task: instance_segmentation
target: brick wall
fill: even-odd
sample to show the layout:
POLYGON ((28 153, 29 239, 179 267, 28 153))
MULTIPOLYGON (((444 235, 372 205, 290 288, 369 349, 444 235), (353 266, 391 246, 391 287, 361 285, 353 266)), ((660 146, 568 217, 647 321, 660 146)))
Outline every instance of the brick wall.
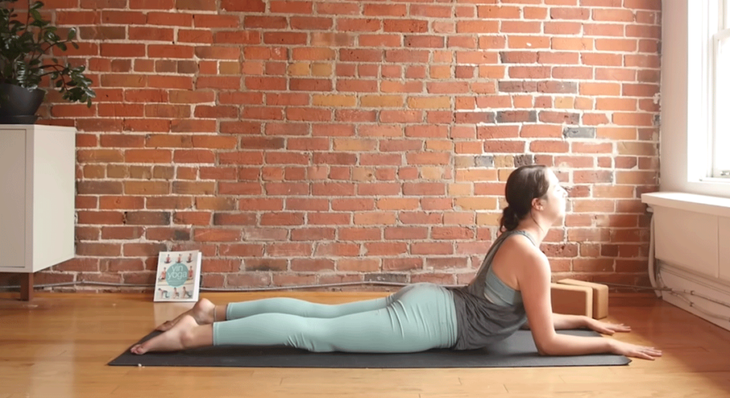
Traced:
POLYGON ((41 110, 45 122, 78 127, 77 258, 37 275, 37 283, 87 280, 120 283, 153 283, 157 251, 200 248, 204 253, 204 287, 277 286, 371 280, 410 282, 464 283, 470 280, 496 233, 504 181, 513 167, 534 162, 553 166, 570 189, 571 207, 564 227, 552 229, 543 247, 552 264, 554 275, 621 283, 647 283, 648 222, 639 194, 657 189, 660 0, 365 1, 155 0, 47 0, 56 24, 80 27, 81 48, 71 51, 75 60, 88 66, 99 98, 92 107, 61 103, 55 94, 41 110))

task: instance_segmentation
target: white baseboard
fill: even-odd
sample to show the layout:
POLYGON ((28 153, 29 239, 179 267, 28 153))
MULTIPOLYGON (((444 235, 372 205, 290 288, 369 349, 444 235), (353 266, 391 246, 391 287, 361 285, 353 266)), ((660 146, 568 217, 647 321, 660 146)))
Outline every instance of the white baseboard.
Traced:
MULTIPOLYGON (((680 268, 661 263, 659 270, 662 286, 680 291, 684 290, 689 292, 693 291, 698 294, 725 303, 730 303, 730 285, 718 279, 714 279, 680 268)), ((684 298, 694 303, 692 307, 687 301, 668 292, 664 291, 661 297, 666 301, 725 329, 730 331, 730 308, 691 294, 679 294, 684 298), (720 316, 724 319, 712 316, 707 313, 720 316)))

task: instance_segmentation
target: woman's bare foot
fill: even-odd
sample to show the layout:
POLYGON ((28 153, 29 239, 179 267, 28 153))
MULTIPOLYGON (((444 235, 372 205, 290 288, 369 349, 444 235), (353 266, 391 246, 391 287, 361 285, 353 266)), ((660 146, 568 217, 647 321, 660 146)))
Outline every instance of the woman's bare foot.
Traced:
POLYGON ((171 329, 141 344, 137 344, 131 348, 131 352, 138 355, 146 354, 146 352, 165 351, 177 351, 187 348, 185 342, 190 340, 189 335, 192 329, 199 326, 194 318, 189 315, 183 315, 171 329))
POLYGON ((215 310, 215 306, 209 299, 201 299, 195 304, 193 308, 185 312, 174 319, 165 322, 154 330, 163 331, 167 331, 174 327, 184 316, 188 315, 192 316, 199 325, 209 324, 213 323, 214 318, 213 314, 215 310))

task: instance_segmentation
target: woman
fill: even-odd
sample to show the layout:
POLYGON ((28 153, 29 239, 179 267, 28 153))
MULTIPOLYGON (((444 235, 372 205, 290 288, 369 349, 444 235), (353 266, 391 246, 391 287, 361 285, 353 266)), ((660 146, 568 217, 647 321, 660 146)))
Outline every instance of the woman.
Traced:
POLYGON ((201 300, 189 311, 158 327, 165 333, 131 348, 132 352, 140 355, 150 351, 170 351, 215 345, 285 345, 317 352, 341 351, 382 353, 423 351, 436 348, 475 349, 505 338, 528 323, 540 355, 576 355, 598 353, 611 353, 652 360, 661 355, 660 351, 611 339, 556 334, 555 330, 586 327, 602 333, 627 332, 630 327, 601 322, 582 316, 552 314, 549 285, 551 273, 548 259, 538 248, 551 226, 562 221, 565 211, 567 194, 554 173, 545 166, 521 166, 510 174, 505 189, 508 206, 503 210, 499 238, 494 242, 472 282, 465 287, 451 288, 425 283, 407 286, 389 297, 338 305, 327 305, 286 298, 267 299, 217 306, 205 299, 201 300))

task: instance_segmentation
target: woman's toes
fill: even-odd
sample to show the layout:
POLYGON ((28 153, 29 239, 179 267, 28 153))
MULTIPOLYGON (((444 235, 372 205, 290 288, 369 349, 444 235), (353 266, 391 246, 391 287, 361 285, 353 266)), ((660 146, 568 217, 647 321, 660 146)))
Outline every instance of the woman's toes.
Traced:
POLYGON ((190 331, 198 325, 193 317, 189 315, 185 315, 169 330, 143 343, 132 348, 132 352, 139 355, 149 352, 170 351, 176 351, 185 349, 192 339, 190 331))
POLYGON ((142 349, 142 345, 141 344, 137 344, 131 348, 131 352, 137 355, 141 355, 145 353, 144 352, 142 349))

